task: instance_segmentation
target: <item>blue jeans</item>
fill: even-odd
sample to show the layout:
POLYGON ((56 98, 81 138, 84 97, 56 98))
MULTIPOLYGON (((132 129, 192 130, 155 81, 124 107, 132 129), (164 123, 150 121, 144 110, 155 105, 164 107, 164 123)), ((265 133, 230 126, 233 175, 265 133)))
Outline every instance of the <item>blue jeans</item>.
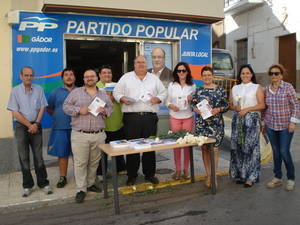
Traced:
POLYGON ((294 133, 289 133, 288 129, 282 130, 277 131, 266 127, 266 131, 270 141, 272 147, 273 153, 274 168, 273 171, 275 175, 276 178, 281 179, 282 177, 282 171, 281 169, 282 161, 283 159, 287 172, 287 178, 290 180, 295 180, 295 171, 293 162, 292 157, 290 151, 290 144, 294 133))

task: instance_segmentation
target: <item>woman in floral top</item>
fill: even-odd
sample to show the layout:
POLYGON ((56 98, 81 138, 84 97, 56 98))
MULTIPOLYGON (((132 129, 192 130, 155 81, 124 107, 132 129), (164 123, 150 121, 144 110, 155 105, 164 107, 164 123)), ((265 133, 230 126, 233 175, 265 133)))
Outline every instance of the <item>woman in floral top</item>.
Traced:
POLYGON ((255 74, 251 66, 249 64, 241 66, 237 79, 238 84, 233 87, 231 91, 230 102, 230 109, 233 110, 231 141, 231 143, 230 177, 235 180, 237 184, 244 184, 244 187, 252 187, 254 183, 259 182, 260 168, 260 144, 259 140, 260 130, 260 111, 265 108, 263 89, 257 84, 255 74))
POLYGON ((265 90, 265 96, 267 108, 264 114, 265 131, 266 131, 271 143, 273 152, 274 171, 274 177, 267 185, 268 188, 273 188, 282 185, 282 173, 281 168, 282 162, 283 160, 287 171, 287 183, 286 190, 290 191, 294 190, 295 171, 290 149, 290 145, 295 129, 296 123, 299 123, 299 116, 300 112, 299 103, 297 102, 296 93, 292 85, 282 80, 285 75, 287 75, 284 67, 278 63, 269 68, 268 72, 271 83, 265 90))
MULTIPOLYGON (((226 92, 222 86, 219 86, 213 83, 213 71, 211 67, 205 66, 201 72, 202 79, 205 84, 201 87, 197 88, 192 100, 191 105, 196 113, 197 113, 195 131, 198 135, 207 136, 207 137, 212 136, 217 139, 214 145, 214 157, 216 168, 217 170, 218 164, 218 148, 223 140, 224 134, 224 122, 222 114, 228 110, 228 106, 226 92), (197 107, 197 104, 205 99, 209 102, 208 103, 212 109, 212 116, 208 118, 204 119, 205 118, 202 113, 197 107)), ((212 186, 211 185, 211 175, 210 154, 208 149, 206 145, 201 146, 202 151, 202 155, 205 168, 207 174, 207 178, 204 184, 208 187, 212 186)))

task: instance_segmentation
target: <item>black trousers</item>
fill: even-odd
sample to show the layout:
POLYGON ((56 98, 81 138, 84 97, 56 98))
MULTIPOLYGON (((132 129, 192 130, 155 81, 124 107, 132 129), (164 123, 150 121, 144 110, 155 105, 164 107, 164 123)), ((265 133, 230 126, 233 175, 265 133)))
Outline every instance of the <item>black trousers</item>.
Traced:
MULTIPOLYGON (((107 137, 106 138, 105 143, 109 143, 111 141, 120 140, 125 139, 124 131, 122 127, 121 129, 118 130, 113 132, 107 131, 105 131, 107 137)), ((117 172, 123 171, 126 170, 126 164, 124 158, 124 156, 117 156, 116 159, 117 168, 117 172)), ((107 154, 104 154, 104 158, 101 158, 100 162, 99 160, 99 165, 97 169, 97 175, 102 175, 102 160, 105 160, 105 170, 107 173, 107 154)))
MULTIPOLYGON (((151 136, 155 136, 157 131, 157 126, 158 118, 155 113, 148 114, 130 113, 124 113, 123 120, 124 124, 124 128, 125 138, 129 140, 137 138, 147 138, 151 136)), ((142 171, 146 178, 152 177, 155 175, 156 167, 156 161, 155 152, 146 152, 142 154, 142 171)), ((140 153, 136 154, 132 154, 126 155, 126 160, 127 174, 129 178, 137 177, 140 163, 140 153)))
POLYGON ((47 179, 47 173, 46 168, 44 162, 42 148, 42 130, 40 127, 35 135, 28 132, 28 128, 20 123, 16 122, 15 136, 17 141, 17 147, 21 169, 23 177, 23 188, 32 188, 34 185, 34 181, 31 173, 30 166, 30 148, 33 155, 34 167, 37 179, 37 185, 41 188, 45 187, 45 186, 49 185, 49 181, 47 179))

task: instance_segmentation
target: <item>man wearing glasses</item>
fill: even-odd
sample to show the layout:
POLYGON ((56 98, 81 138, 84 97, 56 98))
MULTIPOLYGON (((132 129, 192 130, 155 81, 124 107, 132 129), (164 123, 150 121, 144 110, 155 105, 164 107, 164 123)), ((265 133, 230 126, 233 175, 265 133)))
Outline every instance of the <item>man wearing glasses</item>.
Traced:
POLYGON ((49 181, 47 179, 47 173, 42 152, 42 130, 40 124, 47 102, 42 88, 38 85, 32 84, 34 72, 31 66, 26 66, 21 69, 20 76, 21 84, 13 88, 9 100, 7 109, 11 111, 14 118, 16 120, 15 135, 17 142, 17 147, 23 178, 23 197, 27 197, 31 194, 34 183, 30 168, 30 149, 31 149, 33 156, 35 172, 37 177, 37 185, 47 194, 52 194, 52 191, 49 185, 49 181))
POLYGON ((153 68, 149 69, 148 72, 150 72, 158 76, 166 88, 168 87, 169 83, 173 81, 172 71, 168 68, 165 65, 165 51, 161 48, 154 48, 151 53, 152 61, 153 68))
POLYGON ((76 203, 82 203, 86 196, 86 191, 95 192, 101 192, 101 189, 95 185, 96 171, 101 157, 101 153, 97 146, 105 141, 106 136, 104 130, 105 126, 104 121, 105 118, 110 116, 112 111, 112 103, 109 96, 105 92, 104 90, 99 89, 96 85, 98 78, 96 73, 93 69, 89 69, 84 72, 83 80, 84 78, 84 86, 73 90, 68 96, 64 102, 63 107, 64 112, 71 117, 72 124, 71 143, 74 160, 74 172, 77 189, 77 193, 75 199, 76 203), (97 111, 91 110, 91 103, 97 111), (96 101, 100 104, 95 104, 96 101))

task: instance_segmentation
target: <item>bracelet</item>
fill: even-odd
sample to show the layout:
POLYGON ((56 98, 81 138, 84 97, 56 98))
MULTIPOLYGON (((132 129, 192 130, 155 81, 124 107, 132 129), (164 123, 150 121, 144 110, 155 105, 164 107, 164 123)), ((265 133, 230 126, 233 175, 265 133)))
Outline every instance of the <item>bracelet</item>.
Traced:
POLYGON ((36 124, 38 127, 40 124, 40 122, 35 121, 33 124, 36 124))

